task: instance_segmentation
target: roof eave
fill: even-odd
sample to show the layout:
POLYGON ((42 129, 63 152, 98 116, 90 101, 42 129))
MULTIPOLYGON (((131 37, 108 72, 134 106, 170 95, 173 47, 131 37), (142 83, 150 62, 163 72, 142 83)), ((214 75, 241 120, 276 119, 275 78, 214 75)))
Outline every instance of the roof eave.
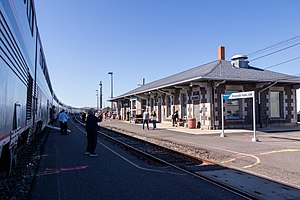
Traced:
POLYGON ((197 77, 193 78, 186 80, 176 82, 164 85, 161 86, 148 89, 133 93, 131 93, 113 98, 108 101, 111 101, 118 100, 129 96, 145 93, 152 91, 156 91, 160 89, 166 88, 172 86, 178 85, 181 84, 186 83, 197 80, 200 80, 204 77, 197 77))

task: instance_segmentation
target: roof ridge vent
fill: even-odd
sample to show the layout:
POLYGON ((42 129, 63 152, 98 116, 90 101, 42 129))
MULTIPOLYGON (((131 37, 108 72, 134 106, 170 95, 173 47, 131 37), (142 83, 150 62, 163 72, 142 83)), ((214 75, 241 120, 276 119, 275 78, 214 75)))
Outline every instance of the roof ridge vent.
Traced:
POLYGON ((249 58, 245 55, 239 54, 232 56, 231 61, 231 65, 236 68, 247 68, 249 67, 248 63, 250 62, 247 59, 249 58))

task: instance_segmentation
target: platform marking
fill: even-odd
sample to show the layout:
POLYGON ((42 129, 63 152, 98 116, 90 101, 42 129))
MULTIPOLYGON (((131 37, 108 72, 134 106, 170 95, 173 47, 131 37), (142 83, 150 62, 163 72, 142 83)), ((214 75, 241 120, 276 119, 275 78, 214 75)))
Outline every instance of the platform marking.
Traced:
MULTIPOLYGON (((234 154, 241 155, 243 155, 240 157, 251 157, 255 159, 256 160, 254 164, 245 166, 241 168, 249 168, 254 166, 260 163, 261 162, 260 158, 253 154, 250 154, 238 152, 229 150, 216 147, 210 147, 206 146, 209 148, 215 149, 223 151, 226 151, 234 154)), ((237 159, 235 158, 227 161, 220 162, 223 163, 231 162, 237 159)), ((86 134, 85 131, 84 131, 79 127, 75 124, 76 127, 86 134)), ((192 144, 197 144, 197 143, 186 141, 185 142, 192 144)), ((178 140, 176 141, 180 141, 182 140, 178 140)), ((175 139, 174 139, 175 141, 177 140, 175 139)), ((203 146, 205 146, 204 144, 203 146)))
MULTIPOLYGON (((50 125, 46 125, 46 127, 57 130, 61 130, 60 127, 58 127, 50 125)), ((69 129, 67 129, 67 132, 71 132, 71 130, 69 129)))
MULTIPOLYGON (((226 151, 234 154, 243 155, 242 157, 254 157, 252 158, 256 159, 255 163, 251 165, 245 166, 242 168, 248 168, 256 165, 260 163, 261 161, 259 160, 261 159, 256 156, 252 154, 248 154, 234 151, 229 150, 215 147, 208 147, 210 148, 217 149, 222 151, 226 151)), ((222 163, 231 162, 237 159, 235 158, 228 161, 224 161, 220 163, 222 163)), ((86 134, 87 133, 75 124, 76 127, 86 134)), ((197 143, 186 141, 188 143, 195 144, 197 143)), ((178 140, 176 141, 180 141, 182 140, 178 140)), ((175 141, 177 140, 175 139, 174 139, 175 141)))
POLYGON ((170 174, 181 175, 185 175, 187 174, 177 173, 171 172, 159 170, 151 169, 142 167, 129 160, 121 155, 115 151, 111 149, 104 144, 98 141, 97 142, 110 151, 121 158, 137 168, 142 170, 147 171, 162 173, 170 174))
POLYGON ((77 170, 86 169, 89 167, 86 165, 82 166, 80 166, 65 168, 46 168, 42 171, 37 172, 36 176, 42 176, 47 175, 56 174, 60 173, 64 171, 72 171, 77 170))
MULTIPOLYGON (((257 156, 262 155, 269 155, 275 153, 279 153, 292 152, 296 152, 300 151, 300 149, 284 149, 280 150, 276 150, 268 152, 261 153, 255 154, 251 154, 242 156, 235 158, 225 161, 224 161, 220 163, 225 163, 232 162, 240 158, 250 157, 249 156, 251 155, 251 157, 254 156, 258 158, 259 159, 257 156)), ((257 164, 259 163, 257 163, 250 165, 242 167, 244 168, 248 168, 252 167, 257 164)))
POLYGON ((33 157, 33 159, 42 158, 44 157, 48 157, 48 154, 45 154, 41 155, 33 157))
MULTIPOLYGON (((251 154, 238 152, 221 148, 215 147, 211 147, 205 146, 212 149, 215 149, 228 152, 235 154, 240 157, 230 159, 225 161, 222 161, 221 164, 226 163, 233 162, 238 159, 240 158, 251 157, 255 159, 256 160, 253 164, 244 166, 240 168, 246 169, 249 168, 250 168, 261 163, 261 161, 259 157, 258 156, 262 155, 266 155, 274 153, 294 152, 300 151, 300 149, 290 149, 276 150, 268 152, 256 154, 251 154)), ((191 144, 195 144, 197 143, 186 141, 186 142, 191 144)), ((206 145, 201 145, 204 146, 206 145)), ((174 140, 176 140, 175 138, 174 140)), ((177 141, 179 141, 178 139, 177 141)))
MULTIPOLYGON (((251 157, 255 159, 254 163, 252 164, 241 167, 241 168, 245 169, 250 168, 257 165, 261 163, 261 159, 257 156, 262 155, 266 155, 274 153, 292 152, 295 152, 300 151, 300 149, 289 149, 277 150, 263 153, 255 154, 251 154, 238 152, 221 148, 215 147, 207 147, 210 148, 215 149, 232 153, 237 155, 239 157, 234 158, 224 161, 221 162, 221 164, 226 163, 233 162, 238 159, 241 158, 251 157)), ((186 142, 191 144, 195 144, 197 143, 186 141, 186 142)), ((182 140, 178 140, 176 141, 180 141, 182 140)), ((79 127, 76 128, 78 128, 81 130, 79 127)), ((84 133, 85 131, 82 130, 84 133)), ((175 139, 174 139, 175 141, 177 140, 175 139)), ((101 144, 99 141, 98 142, 101 144)), ((203 146, 205 146, 204 144, 203 146)))
MULTIPOLYGON (((147 168, 142 167, 129 160, 121 155, 104 144, 97 140, 97 144, 98 143, 119 157, 132 165, 137 168, 142 170, 147 171, 162 173, 166 174, 181 175, 188 175, 183 173, 178 173, 166 171, 158 170, 147 168)), ((76 127, 85 134, 87 133, 75 124, 76 127)))
MULTIPOLYGON (((247 168, 252 167, 260 163, 261 162, 260 158, 253 154, 250 154, 238 152, 234 151, 221 148, 215 147, 206 146, 207 148, 215 149, 228 152, 239 155, 241 155, 241 157, 251 157, 255 159, 256 161, 255 160, 254 164, 245 166, 241 168, 247 168)), ((232 162, 238 158, 234 158, 226 161, 222 161, 221 164, 229 162, 232 162)), ((196 145, 198 143, 186 141, 185 142, 196 145)), ((176 141, 180 141, 182 140, 178 140, 176 141)), ((201 146, 205 146, 206 145, 203 145, 201 146)), ((174 139, 175 141, 177 140, 175 139, 174 139)))
POLYGON ((261 164, 261 162, 260 158, 253 154, 249 154, 241 153, 237 152, 236 154, 240 156, 237 157, 226 161, 222 161, 221 164, 225 163, 232 162, 240 158, 252 157, 253 158, 257 160, 253 163, 253 164, 241 167, 244 169, 252 167, 259 164, 260 162, 261 164))
POLYGON ((280 150, 276 150, 268 152, 257 154, 258 155, 268 155, 274 153, 279 153, 292 152, 296 152, 300 151, 300 149, 284 149, 280 150))

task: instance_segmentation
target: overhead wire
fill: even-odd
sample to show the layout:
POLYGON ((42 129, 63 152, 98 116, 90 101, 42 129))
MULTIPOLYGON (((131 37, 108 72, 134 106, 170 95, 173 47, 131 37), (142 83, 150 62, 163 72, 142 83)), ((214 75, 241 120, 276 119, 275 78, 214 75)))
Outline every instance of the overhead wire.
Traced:
MULTIPOLYGON (((248 56, 252 56, 254 55, 266 53, 268 51, 275 48, 275 47, 279 48, 278 47, 283 45, 287 45, 290 43, 295 43, 299 38, 300 40, 300 35, 293 37, 289 39, 275 44, 264 48, 253 52, 249 54, 246 55, 248 56)), ((296 46, 300 44, 300 42, 299 42, 295 44, 292 44, 288 46, 272 52, 266 54, 255 58, 249 60, 252 61, 258 60, 260 59, 277 53, 291 48, 296 46)), ((300 59, 300 57, 296 57, 273 65, 263 68, 264 69, 268 69, 284 64, 300 59)))
POLYGON ((294 58, 280 63, 273 65, 263 68, 264 69, 269 69, 274 67, 277 66, 288 63, 289 62, 299 59, 300 59, 300 55, 299 57, 294 58))
POLYGON ((277 46, 279 46, 292 41, 297 39, 300 38, 300 34, 299 36, 296 36, 287 40, 280 42, 270 46, 264 48, 253 52, 246 55, 248 56, 252 56, 256 54, 261 54, 263 52, 268 50, 269 49, 273 48, 277 46))
POLYGON ((295 44, 294 44, 287 47, 281 49, 267 54, 253 59, 250 60, 252 61, 257 60, 268 56, 274 54, 285 50, 291 48, 300 44, 300 42, 295 44))

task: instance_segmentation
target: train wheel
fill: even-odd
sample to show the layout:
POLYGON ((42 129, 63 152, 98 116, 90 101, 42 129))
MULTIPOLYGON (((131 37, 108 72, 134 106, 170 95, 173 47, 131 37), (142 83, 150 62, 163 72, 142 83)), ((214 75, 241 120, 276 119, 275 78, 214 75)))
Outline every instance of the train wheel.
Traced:
POLYGON ((11 155, 12 155, 12 168, 16 166, 17 164, 17 152, 16 148, 14 148, 11 155))
POLYGON ((12 168, 14 164, 14 157, 16 157, 16 155, 14 155, 14 152, 12 148, 11 149, 5 148, 1 157, 0 166, 0 176, 3 177, 8 177, 11 172, 12 168))

